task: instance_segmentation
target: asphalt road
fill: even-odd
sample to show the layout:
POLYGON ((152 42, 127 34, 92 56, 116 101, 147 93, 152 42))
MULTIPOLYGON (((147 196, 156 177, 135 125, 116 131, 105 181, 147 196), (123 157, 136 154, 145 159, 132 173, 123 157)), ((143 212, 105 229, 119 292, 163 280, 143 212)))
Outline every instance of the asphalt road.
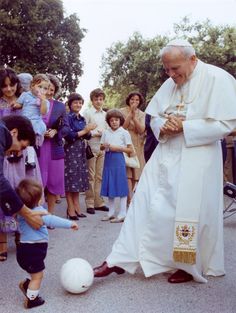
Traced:
MULTIPOLYGON (((209 278, 207 285, 193 282, 177 285, 167 283, 168 273, 162 274, 146 279, 140 268, 135 275, 125 274, 120 276, 113 274, 105 278, 95 279, 94 283, 86 293, 78 295, 69 294, 61 287, 59 274, 61 267, 66 260, 76 257, 85 258, 93 267, 101 264, 110 251, 113 243, 119 232, 121 224, 114 224, 100 221, 104 213, 98 212, 94 215, 90 215, 86 218, 79 221, 80 230, 76 232, 62 229, 50 230, 50 239, 45 274, 41 290, 41 295, 46 301, 45 305, 31 310, 35 312, 60 313, 64 312, 95 313, 187 313, 198 313, 202 312, 213 313, 236 313, 236 214, 224 222, 225 228, 225 258, 227 275, 220 278, 209 278)), ((7 261, 0 263, 0 313, 20 313, 26 311, 23 306, 24 297, 18 287, 18 282, 26 277, 25 272, 19 268, 15 259, 15 249, 13 236, 9 236, 9 256, 7 261)), ((64 198, 58 206, 56 212, 60 216, 65 217, 66 206, 64 198)), ((82 196, 81 203, 84 212, 84 200, 82 196)))

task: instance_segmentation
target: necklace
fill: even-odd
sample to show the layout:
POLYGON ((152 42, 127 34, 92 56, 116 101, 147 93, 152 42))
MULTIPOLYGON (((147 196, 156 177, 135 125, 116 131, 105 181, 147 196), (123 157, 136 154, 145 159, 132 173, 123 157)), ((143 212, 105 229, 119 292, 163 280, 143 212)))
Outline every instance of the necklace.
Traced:
POLYGON ((180 111, 184 110, 184 109, 186 102, 184 102, 184 97, 185 96, 181 95, 180 103, 176 105, 177 111, 177 113, 175 114, 180 115, 180 111))

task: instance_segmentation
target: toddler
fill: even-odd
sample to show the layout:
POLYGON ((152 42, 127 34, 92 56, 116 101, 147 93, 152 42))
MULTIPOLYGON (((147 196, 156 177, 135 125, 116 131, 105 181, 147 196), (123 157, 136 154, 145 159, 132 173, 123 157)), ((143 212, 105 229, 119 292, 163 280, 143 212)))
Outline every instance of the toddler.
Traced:
MULTIPOLYGON (((70 228, 74 230, 78 230, 78 226, 75 222, 53 215, 48 214, 41 217, 43 218, 44 224, 40 229, 36 230, 31 227, 22 216, 18 217, 20 236, 20 242, 17 246, 17 261, 21 268, 25 270, 30 275, 30 279, 28 278, 20 283, 19 286, 26 298, 24 306, 27 308, 31 308, 43 305, 45 301, 39 296, 39 292, 43 275, 43 271, 45 267, 44 260, 47 254, 48 240, 48 232, 47 227, 70 228)), ((24 179, 19 184, 16 190, 25 205, 35 211, 46 211, 40 204, 42 196, 42 186, 37 181, 30 179, 24 179)))
MULTIPOLYGON (((23 92, 17 100, 17 103, 13 103, 13 109, 22 109, 22 115, 25 116, 31 120, 36 136, 36 148, 40 147, 43 143, 44 135, 46 131, 46 126, 43 121, 42 116, 48 112, 49 104, 48 100, 46 100, 46 94, 48 90, 50 82, 48 78, 45 74, 38 74, 34 76, 30 86, 30 91, 23 92)), ((35 168, 36 164, 35 163, 35 155, 33 147, 27 147, 27 165, 26 163, 27 168, 35 168)))

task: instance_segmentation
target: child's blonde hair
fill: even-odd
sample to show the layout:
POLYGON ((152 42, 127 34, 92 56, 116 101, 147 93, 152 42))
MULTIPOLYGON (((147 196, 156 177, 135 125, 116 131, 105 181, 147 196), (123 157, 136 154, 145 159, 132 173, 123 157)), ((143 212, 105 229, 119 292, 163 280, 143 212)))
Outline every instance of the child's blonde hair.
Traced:
POLYGON ((21 199, 27 207, 31 208, 31 209, 37 206, 42 196, 42 191, 43 193, 42 186, 42 185, 36 181, 32 179, 22 179, 16 189, 16 191, 21 199))
POLYGON ((31 81, 31 86, 33 86, 42 82, 43 81, 49 82, 47 83, 50 84, 50 81, 46 74, 36 74, 33 78, 32 83, 31 81))

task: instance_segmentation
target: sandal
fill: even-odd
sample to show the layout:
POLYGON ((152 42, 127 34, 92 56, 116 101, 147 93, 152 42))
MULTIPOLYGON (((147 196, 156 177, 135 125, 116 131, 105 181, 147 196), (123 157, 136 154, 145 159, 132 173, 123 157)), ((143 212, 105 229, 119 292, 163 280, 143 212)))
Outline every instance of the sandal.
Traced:
POLYGON ((0 262, 3 262, 7 260, 7 252, 4 252, 0 253, 0 262))
MULTIPOLYGON (((3 262, 7 260, 7 255, 8 257, 7 252, 8 251, 3 251, 5 252, 0 252, 0 262, 3 262)), ((7 242, 0 242, 0 244, 7 244, 7 242)))

